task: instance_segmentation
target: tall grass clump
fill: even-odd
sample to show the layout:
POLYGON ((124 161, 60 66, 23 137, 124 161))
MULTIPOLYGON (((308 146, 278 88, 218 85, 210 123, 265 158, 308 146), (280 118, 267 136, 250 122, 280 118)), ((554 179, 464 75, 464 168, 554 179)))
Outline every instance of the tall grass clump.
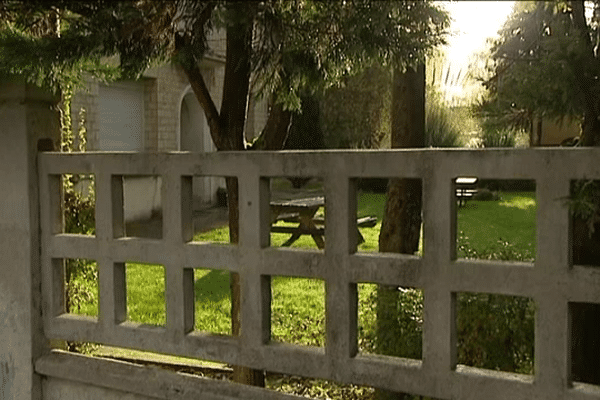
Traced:
POLYGON ((483 120, 481 123, 480 142, 481 147, 488 148, 503 148, 526 147, 528 144, 528 135, 521 129, 498 122, 488 118, 483 120))
POLYGON ((462 146, 462 141, 460 128, 455 124, 451 110, 446 106, 438 101, 431 104, 428 101, 428 106, 426 106, 425 147, 440 147, 445 148, 462 146))
POLYGON ((516 147, 516 132, 512 129, 507 128, 503 129, 499 128, 483 128, 481 135, 481 143, 484 148, 493 148, 512 147, 516 147))

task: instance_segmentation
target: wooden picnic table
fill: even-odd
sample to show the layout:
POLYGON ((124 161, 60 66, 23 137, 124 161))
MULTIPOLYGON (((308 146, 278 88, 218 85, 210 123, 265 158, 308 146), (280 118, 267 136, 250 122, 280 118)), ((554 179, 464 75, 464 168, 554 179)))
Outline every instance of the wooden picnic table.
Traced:
POLYGON ((478 177, 464 177, 457 177, 455 180, 456 196, 459 206, 464 206, 467 200, 471 199, 477 192, 477 187, 478 177))
MULTIPOLYGON (((270 203, 271 215, 271 232, 291 234, 290 238, 281 245, 284 247, 288 247, 296 241, 303 235, 310 235, 313 239, 319 249, 323 249, 325 245, 324 240, 325 226, 324 228, 325 221, 323 217, 317 217, 316 214, 321 207, 325 207, 325 197, 313 197, 308 198, 278 201, 274 201, 270 203), (282 226, 274 225, 279 221, 298 223, 298 226, 282 226)), ((357 220, 357 227, 373 227, 377 222, 376 217, 364 217, 357 220)), ((365 242, 363 236, 357 228, 359 239, 359 243, 365 242)))

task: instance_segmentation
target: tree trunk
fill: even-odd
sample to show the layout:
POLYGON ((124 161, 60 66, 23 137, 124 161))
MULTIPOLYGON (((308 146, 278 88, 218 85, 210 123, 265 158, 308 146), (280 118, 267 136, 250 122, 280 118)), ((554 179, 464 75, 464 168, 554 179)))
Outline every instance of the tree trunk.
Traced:
POLYGON ((600 146, 600 105, 599 105, 595 107, 590 107, 584 115, 584 120, 582 124, 581 146, 600 146))
MULTIPOLYGON (((186 59, 181 65, 189 80, 192 88, 205 113, 213 142, 219 151, 245 151, 244 131, 246 122, 251 69, 250 63, 253 28, 251 15, 255 13, 257 4, 253 2, 240 2, 227 3, 228 11, 236 22, 227 27, 225 72, 223 84, 223 94, 221 107, 219 112, 210 94, 198 65, 193 59, 186 59)), ((235 178, 226 178, 228 200, 230 243, 239 243, 239 205, 238 183, 235 178)), ((237 336, 241 335, 240 313, 241 297, 239 275, 232 272, 230 279, 232 306, 232 335, 237 336)), ((233 366, 233 381, 258 386, 264 386, 264 372, 241 366, 233 366)), ((189 44, 182 40, 177 48, 184 58, 189 44)), ((206 19, 210 16, 211 8, 207 8, 206 19)))
POLYGON ((530 144, 529 142, 530 147, 537 147, 541 145, 542 137, 543 120, 541 116, 533 116, 532 119, 530 131, 530 144), (535 129, 534 127, 535 124, 535 129))
POLYGON ((301 97, 302 109, 301 113, 294 114, 288 137, 283 149, 296 150, 321 149, 325 148, 324 134, 321 127, 320 106, 320 101, 314 96, 305 96, 301 97))
MULTIPOLYGON (((409 254, 413 254, 418 251, 421 225, 422 189, 420 179, 391 179, 388 185, 386 204, 379 239, 379 251, 409 254)), ((413 148, 424 147, 425 117, 425 65, 419 65, 416 70, 410 68, 403 72, 395 70, 393 79, 391 115, 392 119, 392 148, 413 148)), ((388 355, 397 355, 395 343, 402 338, 390 335, 390 332, 400 332, 397 316, 398 298, 398 288, 394 286, 380 285, 378 289, 377 312, 377 335, 379 352, 388 355)), ((406 394, 377 390, 377 399, 404 399, 406 394)))
POLYGON ((596 90, 597 86, 594 75, 593 77, 585 70, 585 66, 597 65, 598 59, 596 58, 593 46, 589 33, 589 29, 585 15, 585 7, 583 1, 571 1, 572 15, 573 24, 580 34, 582 41, 586 48, 584 53, 585 61, 577 63, 574 73, 584 108, 584 119, 582 125, 582 131, 581 144, 584 146, 600 146, 600 100, 596 90))
POLYGON ((261 135, 264 141, 260 150, 282 150, 287 140, 292 118, 292 114, 289 110, 285 110, 282 104, 273 104, 270 109, 269 116, 265 127, 261 135))
MULTIPOLYGON (((255 4, 242 2, 234 2, 229 7, 229 11, 235 14, 236 20, 242 21, 227 28, 227 38, 226 59, 223 96, 221 108, 220 121, 222 150, 234 150, 240 151, 245 149, 244 133, 247 111, 250 80, 250 63, 252 32, 252 24, 247 22, 247 14, 252 13, 255 4)), ((230 243, 239 243, 239 204, 238 183, 235 178, 226 178, 227 185, 229 217, 230 243)), ((230 280, 232 307, 232 336, 239 336, 243 328, 240 323, 240 315, 241 297, 239 277, 238 273, 231 273, 230 280)), ((258 386, 264 386, 264 372, 241 366, 233 366, 233 378, 235 382, 258 386)))

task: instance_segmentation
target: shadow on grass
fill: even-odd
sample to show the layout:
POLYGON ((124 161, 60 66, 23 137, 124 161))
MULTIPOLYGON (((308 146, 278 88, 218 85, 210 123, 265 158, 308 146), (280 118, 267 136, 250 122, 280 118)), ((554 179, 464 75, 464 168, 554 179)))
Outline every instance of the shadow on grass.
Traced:
POLYGON ((211 270, 207 272, 207 270, 195 270, 195 282, 194 284, 196 301, 205 302, 213 302, 215 303, 230 297, 230 285, 229 272, 221 270, 211 270))

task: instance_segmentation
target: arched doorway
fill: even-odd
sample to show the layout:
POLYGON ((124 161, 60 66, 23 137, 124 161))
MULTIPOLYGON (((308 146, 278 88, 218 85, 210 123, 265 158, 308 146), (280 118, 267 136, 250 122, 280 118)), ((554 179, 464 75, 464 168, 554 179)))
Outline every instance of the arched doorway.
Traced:
MULTIPOLYGON (((194 152, 211 152, 215 150, 210 134, 203 109, 201 107, 193 92, 188 88, 181 101, 180 114, 180 150, 194 152)), ((214 205, 216 202, 216 193, 220 183, 221 179, 210 177, 194 177, 193 182, 194 210, 214 205)))

